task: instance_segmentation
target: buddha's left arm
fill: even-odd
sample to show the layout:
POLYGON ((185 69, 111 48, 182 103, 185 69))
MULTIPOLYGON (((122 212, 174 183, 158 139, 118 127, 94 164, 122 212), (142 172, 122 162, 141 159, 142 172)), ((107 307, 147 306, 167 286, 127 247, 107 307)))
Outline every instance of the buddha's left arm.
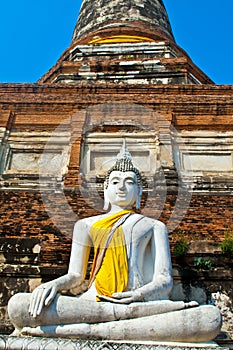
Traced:
POLYGON ((154 258, 154 269, 153 278, 151 282, 146 284, 137 290, 141 293, 143 299, 148 300, 152 300, 167 299, 172 288, 173 281, 172 276, 172 268, 169 243, 167 230, 165 225, 161 221, 156 221, 153 228, 152 247, 152 254, 154 258))

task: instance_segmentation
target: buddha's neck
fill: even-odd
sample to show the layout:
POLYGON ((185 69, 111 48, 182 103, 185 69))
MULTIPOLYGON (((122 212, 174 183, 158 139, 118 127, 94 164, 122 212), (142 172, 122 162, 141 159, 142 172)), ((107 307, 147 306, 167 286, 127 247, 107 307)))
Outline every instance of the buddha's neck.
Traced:
POLYGON ((110 210, 109 213, 110 214, 114 214, 121 211, 126 210, 132 210, 132 206, 121 207, 116 205, 112 205, 110 210))

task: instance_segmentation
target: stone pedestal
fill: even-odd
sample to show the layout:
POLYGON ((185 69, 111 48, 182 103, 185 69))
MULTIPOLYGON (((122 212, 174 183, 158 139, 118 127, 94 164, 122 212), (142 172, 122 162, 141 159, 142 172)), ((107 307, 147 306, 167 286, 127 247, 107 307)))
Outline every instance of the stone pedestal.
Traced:
POLYGON ((129 341, 125 342, 119 341, 82 340, 76 339, 54 338, 30 337, 16 337, 6 336, 0 335, 0 350, 183 350, 187 349, 192 350, 197 350, 201 349, 210 350, 231 350, 227 347, 219 347, 215 342, 207 343, 173 343, 163 342, 165 343, 157 342, 135 342, 129 341))

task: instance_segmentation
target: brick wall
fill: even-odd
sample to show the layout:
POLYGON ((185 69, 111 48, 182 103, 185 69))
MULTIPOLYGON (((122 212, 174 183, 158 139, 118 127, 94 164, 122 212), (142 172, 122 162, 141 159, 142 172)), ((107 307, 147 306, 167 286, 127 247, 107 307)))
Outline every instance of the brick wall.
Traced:
MULTIPOLYGON (((49 213, 46 212, 40 193, 16 192, 18 191, 1 193, 1 200, 0 235, 10 240, 31 238, 36 240, 36 244, 40 244, 41 248, 37 262, 43 265, 48 263, 57 265, 68 263, 72 233, 75 216, 71 216, 69 210, 73 210, 77 219, 94 215, 101 212, 101 206, 100 199, 95 197, 91 198, 89 193, 88 201, 77 191, 65 193, 68 207, 64 209, 63 200, 59 194, 53 193, 47 195, 46 206, 49 206, 49 213)), ((217 242, 221 242, 224 238, 224 233, 227 229, 232 228, 232 221, 231 214, 233 203, 233 196, 207 195, 193 195, 185 214, 182 213, 182 204, 173 220, 179 225, 169 235, 171 244, 175 243, 178 231, 182 230, 189 240, 205 240, 217 242)), ((146 207, 142 210, 142 214, 157 218, 167 224, 176 204, 177 196, 168 194, 161 215, 156 198, 150 199, 146 207)), ((21 251, 18 251, 19 256, 14 258, 20 260, 21 251)), ((178 199, 182 203, 182 196, 178 199)), ((4 261, 4 251, 2 258, 4 261)), ((14 261, 12 256, 10 261, 14 261)))

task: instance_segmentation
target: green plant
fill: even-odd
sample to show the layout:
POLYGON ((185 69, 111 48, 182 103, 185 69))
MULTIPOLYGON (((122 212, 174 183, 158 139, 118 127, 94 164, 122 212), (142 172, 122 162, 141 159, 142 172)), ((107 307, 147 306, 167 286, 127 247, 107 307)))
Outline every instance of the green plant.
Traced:
POLYGON ((233 256, 233 234, 232 230, 230 231, 226 231, 225 234, 224 240, 221 244, 220 242, 220 247, 223 254, 231 256, 233 256))
POLYGON ((184 237, 180 237, 182 238, 178 239, 174 247, 174 255, 178 257, 181 256, 185 255, 187 253, 189 245, 186 238, 184 237))
POLYGON ((194 262, 193 266, 197 269, 204 270, 210 270, 212 267, 212 262, 209 260, 205 259, 201 257, 196 257, 198 258, 194 258, 194 262))

